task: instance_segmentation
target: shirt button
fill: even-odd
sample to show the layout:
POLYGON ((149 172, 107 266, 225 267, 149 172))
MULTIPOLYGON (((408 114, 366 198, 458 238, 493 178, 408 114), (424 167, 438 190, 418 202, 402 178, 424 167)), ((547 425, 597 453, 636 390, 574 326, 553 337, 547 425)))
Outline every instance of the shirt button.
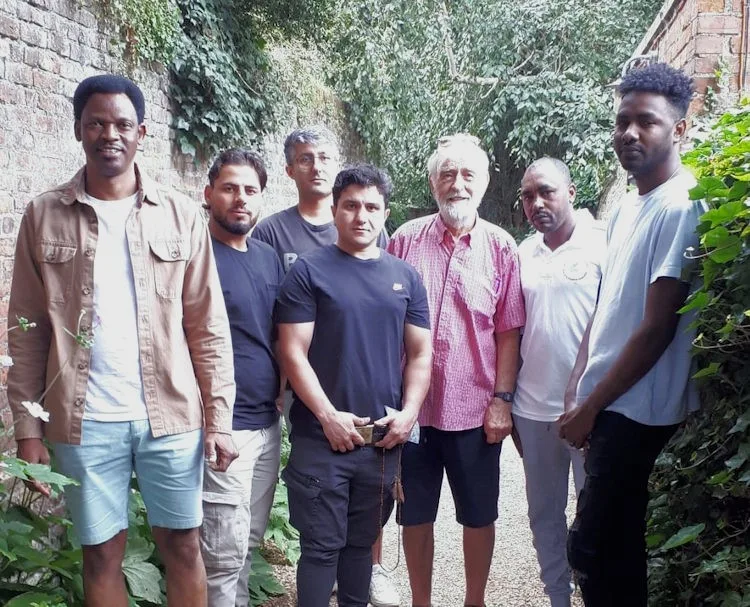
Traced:
POLYGON ((93 249, 89 248, 87 248, 84 253, 85 256, 90 258, 91 257, 92 257, 94 253, 93 249))
POLYGON ((173 258, 177 258, 179 255, 179 250, 175 249, 171 251, 171 255, 173 258))
POLYGON ((82 407, 84 403, 84 399, 82 398, 76 398, 74 402, 74 406, 78 408, 82 407))
POLYGON ((83 370, 87 368, 87 364, 84 362, 80 362, 78 365, 78 369, 81 370, 83 370))
POLYGON ((50 261, 54 259, 55 259, 55 253, 53 252, 51 252, 46 255, 46 260, 50 261))
POLYGON ((82 288, 82 293, 85 295, 89 295, 91 291, 89 287, 88 288, 87 286, 82 288))

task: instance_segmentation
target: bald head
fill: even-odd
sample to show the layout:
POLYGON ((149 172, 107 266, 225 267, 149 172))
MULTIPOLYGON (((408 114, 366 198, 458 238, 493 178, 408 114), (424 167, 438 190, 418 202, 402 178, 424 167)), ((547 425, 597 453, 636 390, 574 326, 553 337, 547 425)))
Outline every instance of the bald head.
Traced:
POLYGON ((576 189, 571 180, 570 172, 566 164, 555 158, 544 157, 537 160, 528 167, 521 182, 520 196, 526 217, 537 230, 545 235, 545 242, 549 243, 556 240, 556 236, 562 235, 568 238, 575 223, 573 215, 573 203, 575 199, 576 189))
POLYGON ((572 180, 568 166, 564 162, 559 159, 551 157, 543 157, 536 160, 530 164, 526 171, 527 172, 534 170, 545 171, 552 170, 557 171, 565 185, 571 184, 572 180))

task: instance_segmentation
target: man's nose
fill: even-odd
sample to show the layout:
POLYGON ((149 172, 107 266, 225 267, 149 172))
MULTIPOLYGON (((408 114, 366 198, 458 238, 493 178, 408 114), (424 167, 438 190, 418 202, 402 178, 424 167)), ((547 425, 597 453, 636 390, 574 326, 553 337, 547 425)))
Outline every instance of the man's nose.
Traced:
POLYGON ((105 123, 103 127, 102 133, 102 137, 109 140, 117 139, 118 133, 115 125, 111 123, 105 123))
POLYGON ((544 200, 542 196, 540 195, 536 195, 533 200, 532 207, 535 211, 544 207, 544 200))
POLYGON ((638 136, 637 125, 634 123, 630 123, 624 131, 622 137, 623 142, 630 143, 637 140, 638 136))

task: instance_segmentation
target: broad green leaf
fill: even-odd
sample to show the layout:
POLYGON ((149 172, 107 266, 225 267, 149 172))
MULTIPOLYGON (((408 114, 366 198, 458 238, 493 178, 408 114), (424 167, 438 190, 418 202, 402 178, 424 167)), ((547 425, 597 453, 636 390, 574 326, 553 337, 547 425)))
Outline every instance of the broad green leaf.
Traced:
POLYGON ((739 416, 736 422, 733 427, 729 430, 729 434, 733 434, 739 432, 744 432, 750 425, 750 410, 746 410, 739 416))
POLYGON ((666 551, 693 542, 704 531, 706 526, 704 522, 696 525, 685 527, 681 529, 670 538, 661 548, 662 551, 666 551))
POLYGON ((160 604, 162 599, 160 587, 161 574, 154 564, 147 562, 139 562, 127 561, 123 563, 123 572, 127 581, 131 593, 135 598, 145 600, 154 603, 160 604))
POLYGON ((62 596, 43 592, 27 592, 13 598, 5 604, 5 607, 33 607, 41 605, 52 605, 56 606, 64 604, 62 596))
POLYGON ((677 313, 683 314, 691 310, 701 310, 707 306, 711 299, 708 293, 704 291, 697 291, 689 300, 677 313))
POLYGON ((698 180, 698 185, 702 188, 709 194, 716 190, 727 188, 723 180, 719 178, 711 176, 707 176, 709 177, 704 177, 698 180))
POLYGON ((44 483, 58 487, 63 487, 69 485, 79 485, 78 481, 52 471, 49 465, 39 464, 26 464, 26 472, 29 477, 40 481, 44 483))

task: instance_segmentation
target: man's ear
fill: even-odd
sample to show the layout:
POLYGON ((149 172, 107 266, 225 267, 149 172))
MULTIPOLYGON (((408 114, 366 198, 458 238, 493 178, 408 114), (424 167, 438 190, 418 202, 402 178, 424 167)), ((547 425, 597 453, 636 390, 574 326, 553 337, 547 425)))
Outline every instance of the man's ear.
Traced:
POLYGON ((384 210, 384 218, 387 220, 390 215, 390 209, 389 207, 384 210))
POLYGON ((337 208, 337 204, 333 203, 331 207, 333 217, 335 218, 337 208))
POLYGON ((291 178, 293 178, 292 171, 293 171, 293 167, 291 165, 287 164, 286 166, 285 164, 285 171, 287 175, 291 178))
POLYGON ((675 124, 674 129, 674 133, 675 141, 681 141, 685 134, 687 127, 687 123, 685 118, 682 118, 675 124))
POLYGON ((209 209, 211 200, 212 188, 209 184, 204 187, 204 199, 205 201, 204 208, 209 209))
POLYGON ((82 138, 81 133, 81 125, 80 120, 75 120, 74 123, 74 134, 76 141, 81 142, 82 138))
POLYGON ((138 145, 142 144, 144 139, 146 135, 146 127, 144 123, 142 123, 138 125, 138 145))
POLYGON ((569 200, 571 204, 573 204, 575 200, 577 191, 576 187, 574 183, 571 183, 568 188, 569 196, 569 200))

